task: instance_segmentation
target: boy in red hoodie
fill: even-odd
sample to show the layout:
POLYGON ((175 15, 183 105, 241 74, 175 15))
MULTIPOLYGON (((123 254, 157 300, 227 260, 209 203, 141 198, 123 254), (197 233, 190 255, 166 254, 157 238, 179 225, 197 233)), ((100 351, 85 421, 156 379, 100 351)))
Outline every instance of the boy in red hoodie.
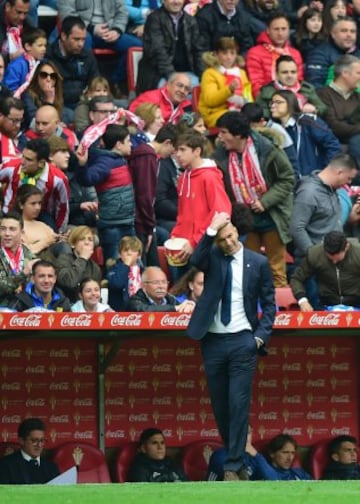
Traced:
POLYGON ((187 261, 194 249, 202 237, 216 212, 225 212, 231 216, 231 203, 225 191, 222 174, 213 160, 202 157, 206 140, 204 136, 196 132, 190 132, 178 137, 176 154, 178 162, 185 170, 179 178, 177 187, 178 193, 178 212, 176 224, 171 233, 171 237, 181 237, 187 240, 177 258, 187 261))

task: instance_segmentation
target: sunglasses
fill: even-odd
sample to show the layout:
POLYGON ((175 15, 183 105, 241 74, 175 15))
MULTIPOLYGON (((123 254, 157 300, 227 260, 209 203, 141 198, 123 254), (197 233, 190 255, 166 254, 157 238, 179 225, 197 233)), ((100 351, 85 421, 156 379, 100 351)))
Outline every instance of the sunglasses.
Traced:
POLYGON ((39 73, 39 77, 43 79, 47 79, 49 76, 51 80, 56 81, 57 81, 58 76, 57 75, 55 72, 49 73, 44 71, 40 71, 39 73))

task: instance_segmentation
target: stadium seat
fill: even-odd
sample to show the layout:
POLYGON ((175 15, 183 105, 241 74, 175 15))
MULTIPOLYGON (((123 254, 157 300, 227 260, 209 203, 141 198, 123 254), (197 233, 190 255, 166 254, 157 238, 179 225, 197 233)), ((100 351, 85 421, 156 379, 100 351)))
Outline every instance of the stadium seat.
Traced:
POLYGON ((127 52, 127 76, 128 92, 134 94, 136 89, 136 85, 138 72, 139 61, 141 60, 143 52, 143 48, 134 46, 129 48, 127 52))
POLYGON ((325 467, 330 462, 330 458, 328 450, 329 442, 330 444, 331 439, 326 439, 318 442, 313 445, 310 453, 309 464, 309 468, 312 475, 314 479, 318 480, 322 478, 325 467))
POLYGON ((20 446, 18 443, 14 442, 1 442, 0 445, 0 457, 2 457, 13 453, 16 451, 20 450, 20 446))
POLYGON ((114 478, 116 482, 123 483, 127 481, 127 476, 132 463, 136 455, 138 448, 138 442, 129 442, 119 449, 115 460, 114 469, 114 478))
POLYGON ((290 285, 285 287, 275 287, 275 301, 277 306, 279 310, 299 310, 299 307, 297 301, 292 292, 290 285))
POLYGON ((104 265, 104 260, 102 247, 100 246, 96 246, 92 255, 91 259, 95 261, 99 266, 102 269, 104 265))
POLYGON ((76 464, 78 471, 78 483, 110 483, 111 481, 108 468, 105 457, 103 452, 94 446, 83 442, 68 442, 59 446, 53 450, 52 459, 58 466, 61 472, 64 472, 76 464))
POLYGON ((222 447, 222 442, 215 440, 198 440, 190 443, 184 447, 182 451, 182 458, 181 463, 183 470, 191 481, 204 481, 206 478, 210 457, 215 450, 222 447))

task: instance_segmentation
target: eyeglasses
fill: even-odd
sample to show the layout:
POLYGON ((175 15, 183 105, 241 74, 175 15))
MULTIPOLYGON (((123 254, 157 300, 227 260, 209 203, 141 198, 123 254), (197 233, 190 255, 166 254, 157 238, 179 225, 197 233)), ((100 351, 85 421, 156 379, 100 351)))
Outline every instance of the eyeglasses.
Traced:
POLYGON ((282 104, 286 104, 288 102, 281 100, 275 100, 271 102, 270 105, 270 106, 275 105, 277 106, 282 104))
POLYGON ((167 285, 170 283, 166 280, 154 280, 150 281, 146 281, 142 282, 145 284, 156 285, 167 285))
POLYGON ((47 441, 46 440, 45 438, 28 438, 28 440, 32 443, 30 444, 36 445, 43 444, 47 441))
POLYGON ((7 116, 5 116, 12 124, 17 125, 21 125, 21 124, 23 120, 23 118, 14 118, 7 116))
POLYGON ((39 77, 42 79, 47 79, 48 77, 55 82, 56 82, 58 77, 56 73, 55 72, 49 73, 44 71, 40 71, 39 73, 39 77))
POLYGON ((188 92, 191 90, 191 86, 189 86, 179 82, 177 82, 176 81, 175 86, 180 89, 184 89, 187 93, 188 92))

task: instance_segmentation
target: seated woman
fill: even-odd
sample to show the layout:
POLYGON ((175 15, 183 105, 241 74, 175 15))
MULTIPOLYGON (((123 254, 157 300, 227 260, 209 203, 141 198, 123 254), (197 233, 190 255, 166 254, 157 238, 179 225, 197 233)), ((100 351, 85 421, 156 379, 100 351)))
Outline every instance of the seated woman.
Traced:
POLYGON ((36 220, 41 212, 43 195, 42 191, 36 186, 28 184, 23 184, 18 190, 14 207, 14 209, 22 215, 24 223, 24 228, 22 236, 22 243, 35 255, 39 255, 38 254, 57 242, 61 236, 54 232, 53 229, 43 222, 36 220))
POLYGON ((242 57, 238 55, 238 47, 234 38, 230 37, 221 37, 215 44, 215 52, 206 52, 203 56, 204 61, 208 68, 203 72, 201 80, 201 89, 198 107, 207 127, 211 128, 216 126, 217 119, 230 110, 240 110, 245 103, 253 101, 251 88, 251 84, 244 69, 240 67, 245 65, 242 57))
POLYGON ((55 260, 55 264, 57 272, 57 285, 61 288, 72 303, 78 301, 78 288, 83 279, 90 277, 100 282, 101 278, 101 270, 97 263, 91 259, 94 251, 94 234, 91 228, 84 226, 78 226, 71 231, 68 238, 68 241, 72 249, 71 253, 59 255, 55 260))
POLYGON ((71 312, 113 312, 114 310, 107 304, 101 302, 101 287, 99 281, 91 278, 84 278, 80 283, 79 290, 79 294, 80 300, 75 303, 71 306, 71 312))
POLYGON ((148 428, 141 433, 139 441, 139 450, 131 466, 128 476, 128 482, 174 482, 187 481, 187 477, 180 468, 178 468, 170 458, 166 457, 166 448, 164 435, 160 429, 154 428, 148 428))
MULTIPOLYGON (((37 109, 41 106, 47 104, 53 104, 61 117, 63 110, 63 93, 62 76, 54 63, 49 60, 45 60, 39 64, 35 71, 28 88, 23 94, 21 98, 25 106, 23 127, 24 131, 28 129, 37 109)), ((66 118, 62 119, 66 122, 66 118)))
POLYGON ((272 95, 270 107, 271 115, 273 120, 279 122, 285 129, 292 139, 294 144, 297 148, 297 158, 300 175, 303 176, 310 174, 313 170, 320 170, 326 167, 333 157, 341 152, 341 147, 339 141, 327 124, 321 119, 315 116, 301 113, 296 95, 292 91, 286 90, 278 90, 272 95))
POLYGON ((143 130, 149 141, 153 141, 155 137, 165 122, 160 108, 157 104, 153 103, 144 102, 138 106, 135 110, 135 114, 143 120, 145 124, 143 130))
POLYGON ((181 302, 187 299, 192 301, 197 302, 203 291, 204 283, 204 273, 193 266, 189 271, 185 273, 173 287, 172 286, 171 292, 179 302, 181 302))

